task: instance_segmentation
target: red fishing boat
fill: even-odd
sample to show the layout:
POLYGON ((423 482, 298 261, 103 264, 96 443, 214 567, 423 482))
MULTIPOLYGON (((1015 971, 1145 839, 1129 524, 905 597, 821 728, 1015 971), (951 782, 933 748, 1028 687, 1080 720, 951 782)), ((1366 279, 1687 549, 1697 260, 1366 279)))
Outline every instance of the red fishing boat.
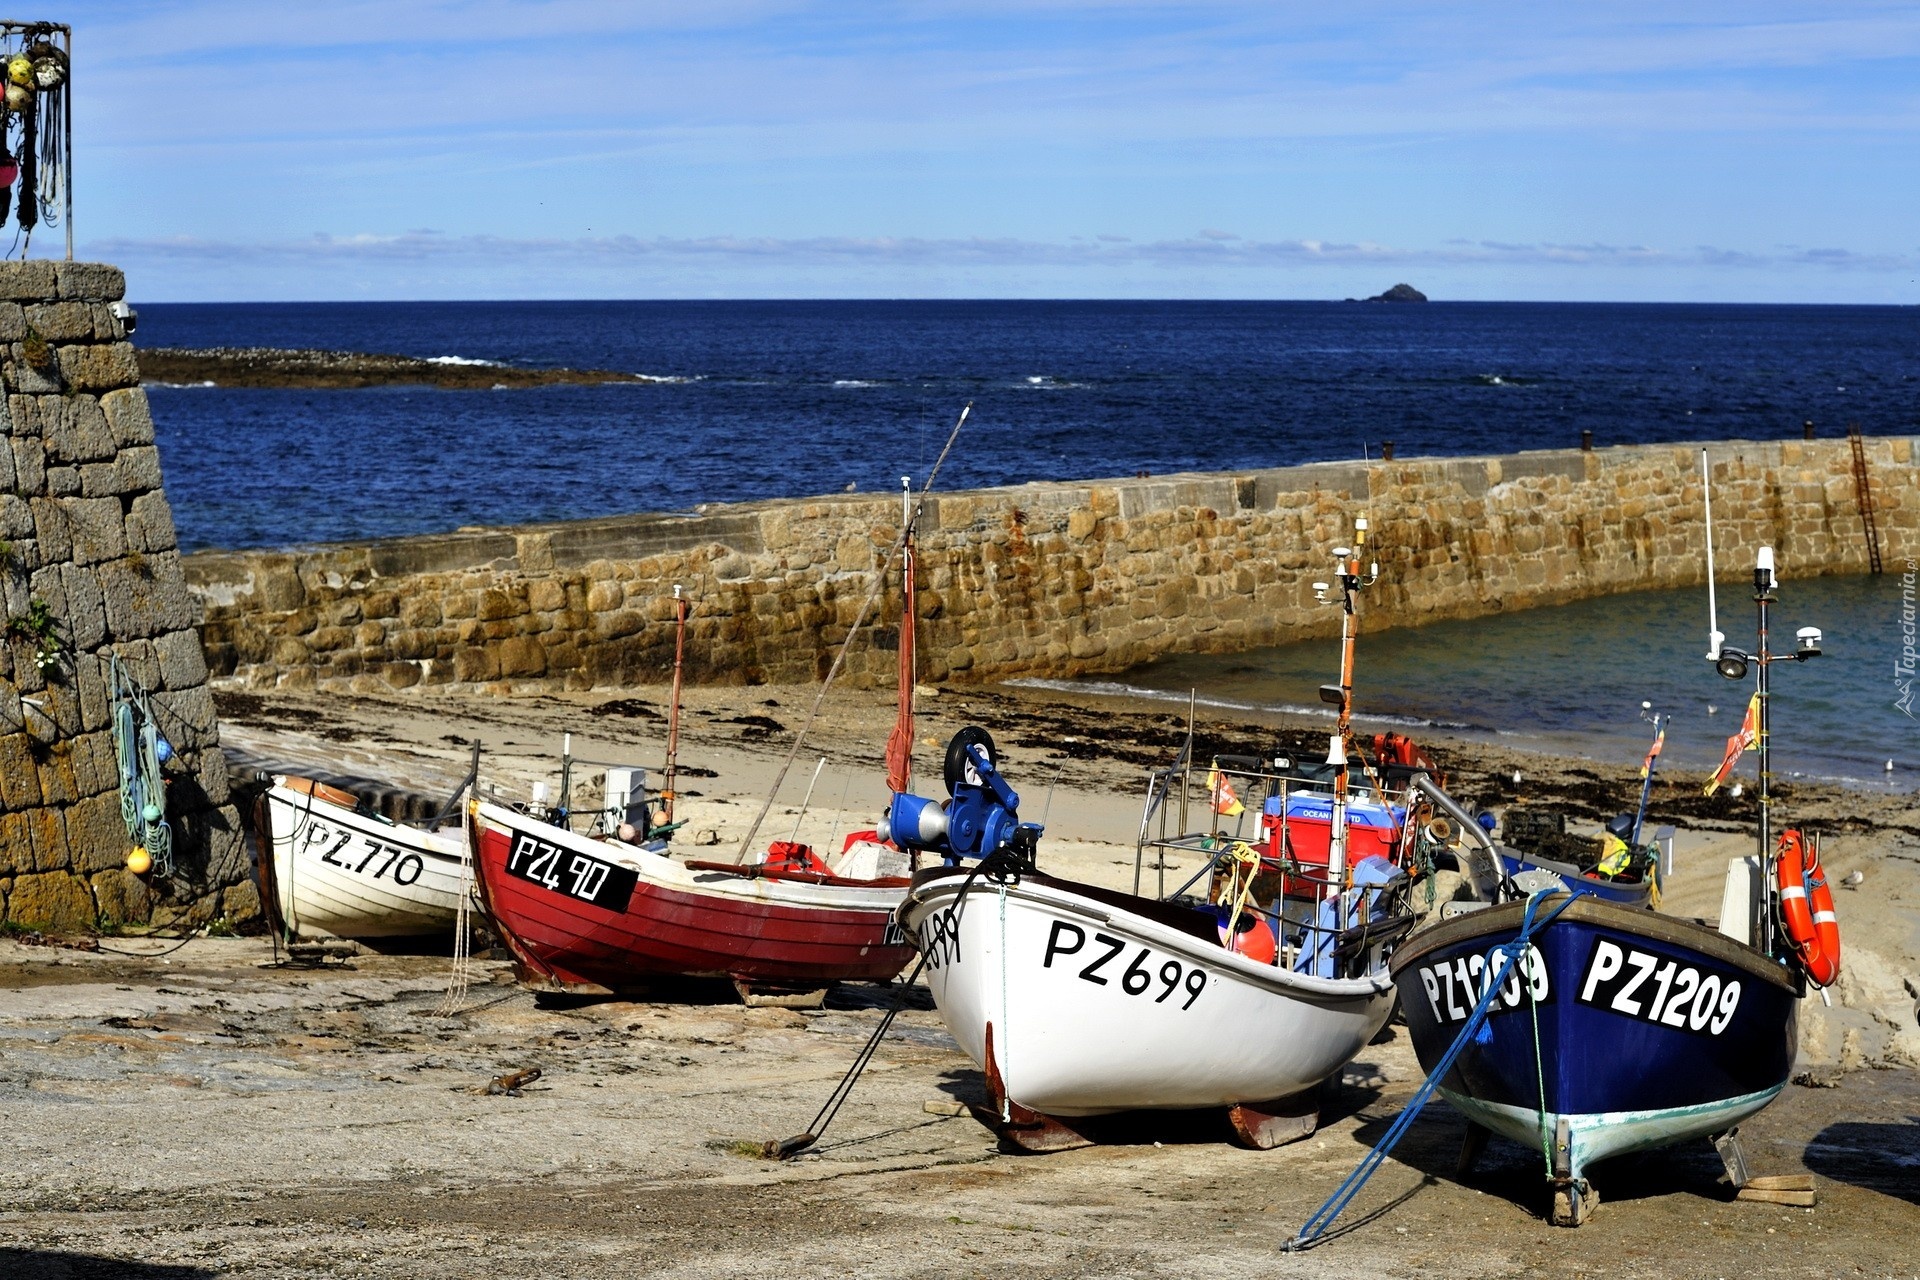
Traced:
MULTIPOLYGON (((776 847, 774 859, 752 864, 675 860, 657 848, 638 847, 613 838, 576 833, 530 813, 490 802, 475 802, 470 811, 476 870, 486 906, 517 963, 522 981, 536 988, 580 994, 631 992, 664 975, 731 977, 743 993, 817 991, 843 980, 888 981, 906 965, 913 952, 891 918, 911 881, 906 877, 839 875, 805 848, 776 847)), ((841 865, 876 862, 857 835, 840 857, 841 865)))
MULTIPOLYGON (((666 783, 658 822, 641 789, 595 821, 599 834, 573 832, 566 771, 557 808, 473 802, 468 824, 483 901, 518 964, 522 981, 537 988, 590 995, 634 990, 663 975, 731 977, 745 999, 815 1004, 836 981, 892 979, 914 955, 893 916, 910 886, 911 856, 871 831, 854 833, 830 864, 805 845, 775 840, 763 855, 749 858, 756 837, 806 732, 804 725, 734 862, 679 860, 666 854, 670 834, 686 604, 676 591, 679 625, 666 783)), ((897 720, 887 746, 888 784, 896 793, 910 785, 915 670, 913 525, 919 509, 908 504, 895 552, 905 563, 897 720)), ((844 644, 807 718, 809 727, 846 654, 844 644)), ((848 636, 850 644, 881 590, 884 568, 848 636)))

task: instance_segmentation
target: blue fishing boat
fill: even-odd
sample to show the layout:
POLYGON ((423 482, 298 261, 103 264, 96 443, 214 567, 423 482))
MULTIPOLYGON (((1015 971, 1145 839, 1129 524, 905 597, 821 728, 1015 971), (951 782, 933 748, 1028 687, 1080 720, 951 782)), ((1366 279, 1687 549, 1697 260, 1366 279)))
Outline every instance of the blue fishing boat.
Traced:
MULTIPOLYGON (((1525 1145, 1544 1148, 1555 1190, 1555 1219, 1575 1226, 1597 1202, 1585 1184, 1586 1165, 1612 1156, 1727 1132, 1772 1101, 1786 1084, 1793 1065, 1802 982, 1798 970, 1709 928, 1581 893, 1556 916, 1565 894, 1546 897, 1537 914, 1553 920, 1534 937, 1491 1002, 1489 1013, 1439 1090, 1472 1124, 1525 1145)), ((1392 959, 1392 970, 1416 1053, 1429 1069, 1447 1051, 1501 965, 1500 945, 1517 935, 1527 903, 1515 901, 1448 920, 1407 940, 1392 959)))
POLYGON ((1719 1140, 1778 1096, 1789 1079, 1795 1055, 1798 1003, 1810 980, 1822 986, 1838 976, 1838 932, 1814 844, 1787 830, 1774 843, 1769 796, 1769 666, 1820 655, 1819 631, 1804 628, 1792 653, 1771 654, 1767 644, 1767 612, 1775 586, 1771 549, 1762 547, 1754 576, 1760 643, 1753 655, 1725 647, 1714 630, 1709 656, 1724 676, 1743 679, 1757 666, 1754 714, 1734 740, 1710 790, 1726 777, 1749 743, 1759 751, 1759 855, 1732 863, 1717 929, 1557 886, 1524 889, 1530 900, 1476 905, 1404 941, 1389 963, 1417 1055, 1441 1093, 1471 1124, 1463 1168, 1489 1132, 1541 1150, 1553 1196, 1552 1221, 1579 1226, 1599 1202, 1585 1174, 1594 1161, 1704 1136, 1719 1140))

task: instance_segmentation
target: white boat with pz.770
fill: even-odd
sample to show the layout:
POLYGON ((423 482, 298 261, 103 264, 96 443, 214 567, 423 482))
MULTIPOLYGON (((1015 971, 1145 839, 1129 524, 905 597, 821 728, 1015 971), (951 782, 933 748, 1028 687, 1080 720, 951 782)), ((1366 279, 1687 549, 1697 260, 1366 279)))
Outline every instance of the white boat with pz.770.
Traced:
MULTIPOLYGON (((346 938, 351 939, 424 938, 454 933, 462 900, 472 893, 473 879, 467 863, 466 835, 459 819, 448 814, 422 825, 395 822, 373 811, 356 793, 308 777, 276 773, 256 803, 254 823, 262 848, 259 868, 262 892, 279 930, 290 939, 346 938)), ((456 797, 472 783, 471 772, 456 797)))
POLYGON ((1041 827, 1018 820, 1018 796, 1001 775, 991 738, 977 727, 960 731, 948 748, 945 803, 897 793, 888 812, 888 833, 898 846, 940 853, 948 865, 917 872, 898 919, 923 956, 926 979, 948 1030, 986 1076, 988 1099, 974 1114, 1011 1146, 1038 1152, 1088 1144, 1086 1118, 1124 1112, 1223 1108, 1240 1139, 1262 1149, 1305 1137, 1317 1126, 1319 1086, 1352 1060, 1386 1023, 1395 1001, 1384 955, 1415 923, 1405 909, 1409 876, 1388 856, 1348 857, 1347 755, 1355 593, 1365 583, 1357 549, 1339 548, 1337 569, 1345 611, 1340 718, 1329 755, 1334 765, 1328 859, 1318 866, 1289 860, 1278 892, 1263 902, 1254 889, 1264 860, 1242 840, 1216 840, 1209 859, 1214 876, 1208 900, 1162 900, 1053 877, 1034 865, 1041 827))

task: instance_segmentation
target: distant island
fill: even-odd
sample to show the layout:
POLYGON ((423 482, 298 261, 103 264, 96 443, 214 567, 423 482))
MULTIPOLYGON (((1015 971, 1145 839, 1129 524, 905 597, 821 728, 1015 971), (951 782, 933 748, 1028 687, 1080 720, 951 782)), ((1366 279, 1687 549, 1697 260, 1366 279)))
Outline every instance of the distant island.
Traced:
MULTIPOLYGON (((1427 296, 1407 283, 1399 283, 1382 293, 1362 300, 1368 302, 1405 303, 1424 303, 1428 301, 1427 296)), ((1350 298, 1346 301, 1356 301, 1350 298)))

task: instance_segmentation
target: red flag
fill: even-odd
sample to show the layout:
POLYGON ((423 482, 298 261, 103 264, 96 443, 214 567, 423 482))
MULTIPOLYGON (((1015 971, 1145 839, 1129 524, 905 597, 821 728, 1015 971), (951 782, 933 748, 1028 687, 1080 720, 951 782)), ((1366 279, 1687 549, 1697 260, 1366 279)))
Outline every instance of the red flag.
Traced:
POLYGON ((1655 760, 1660 754, 1664 744, 1665 730, 1664 724, 1658 730, 1653 744, 1644 761, 1640 776, 1642 780, 1648 779, 1651 775, 1655 760))
POLYGON ((910 539, 904 548, 903 603, 898 646, 899 667, 896 723, 888 739, 886 751, 887 780, 890 791, 896 793, 907 792, 911 781, 911 759, 914 729, 914 691, 916 680, 915 625, 914 549, 910 539))
POLYGON ((1216 760, 1209 772, 1207 782, 1213 810, 1217 814, 1230 817, 1239 816, 1243 811, 1243 806, 1237 797, 1226 775, 1222 773, 1216 760))
POLYGON ((1741 753, 1757 748, 1759 709, 1759 695, 1757 690, 1750 701, 1740 730, 1727 739, 1725 757, 1705 788, 1704 794, 1711 796, 1732 772, 1741 753))

